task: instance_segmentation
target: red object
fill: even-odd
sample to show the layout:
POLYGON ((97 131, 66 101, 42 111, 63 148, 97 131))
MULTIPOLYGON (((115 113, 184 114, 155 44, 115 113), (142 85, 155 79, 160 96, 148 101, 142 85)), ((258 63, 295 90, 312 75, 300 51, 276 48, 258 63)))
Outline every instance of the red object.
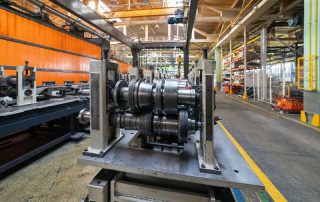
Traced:
POLYGON ((277 97, 275 98, 274 99, 275 104, 273 109, 280 110, 287 112, 301 112, 299 111, 303 110, 303 100, 302 98, 298 98, 277 97))

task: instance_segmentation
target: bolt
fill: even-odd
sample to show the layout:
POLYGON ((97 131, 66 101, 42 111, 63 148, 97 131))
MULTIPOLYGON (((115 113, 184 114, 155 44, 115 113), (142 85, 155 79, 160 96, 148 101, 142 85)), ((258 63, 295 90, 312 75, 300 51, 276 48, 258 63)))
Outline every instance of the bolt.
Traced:
POLYGON ((87 148, 83 150, 86 152, 89 150, 87 148))
POLYGON ((214 169, 217 170, 219 169, 218 166, 214 166, 214 169))
POLYGON ((100 154, 103 154, 103 151, 100 151, 100 154))
POLYGON ((205 168, 206 167, 205 164, 202 163, 201 166, 201 168, 205 168))
POLYGON ((197 140, 195 141, 198 143, 201 141, 197 140))

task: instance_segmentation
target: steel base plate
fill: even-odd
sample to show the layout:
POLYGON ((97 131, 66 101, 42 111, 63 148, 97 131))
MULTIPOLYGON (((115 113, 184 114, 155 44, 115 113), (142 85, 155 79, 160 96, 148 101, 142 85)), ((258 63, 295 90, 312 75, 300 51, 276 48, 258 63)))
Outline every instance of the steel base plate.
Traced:
POLYGON ((84 164, 111 170, 161 178, 165 179, 169 179, 206 185, 222 187, 236 188, 254 191, 260 191, 264 190, 263 185, 235 147, 230 140, 224 133, 220 126, 215 125, 215 154, 221 170, 220 175, 210 173, 200 172, 198 161, 198 155, 196 149, 196 142, 199 138, 200 131, 197 131, 196 134, 190 136, 190 140, 185 145, 184 151, 176 154, 145 149, 138 149, 130 148, 129 144, 130 140, 134 137, 137 131, 122 131, 126 135, 116 144, 101 158, 86 156, 81 156, 77 162, 84 164))
POLYGON ((120 133, 118 138, 114 140, 108 145, 106 149, 102 151, 103 150, 100 150, 89 147, 82 152, 83 155, 88 156, 94 157, 98 157, 102 158, 113 146, 125 136, 125 133, 120 133))
POLYGON ((217 174, 221 174, 221 171, 218 163, 215 156, 214 157, 213 162, 212 164, 208 163, 206 163, 204 159, 202 149, 201 151, 201 146, 199 142, 196 142, 196 146, 198 157, 198 163, 200 171, 203 172, 217 174))

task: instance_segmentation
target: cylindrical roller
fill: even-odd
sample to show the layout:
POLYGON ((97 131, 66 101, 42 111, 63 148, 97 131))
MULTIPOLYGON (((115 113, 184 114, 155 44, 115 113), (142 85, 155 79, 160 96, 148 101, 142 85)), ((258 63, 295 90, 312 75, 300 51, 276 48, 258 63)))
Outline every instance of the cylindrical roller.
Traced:
POLYGON ((0 76, 0 86, 8 86, 15 87, 16 85, 16 80, 17 82, 16 76, 0 76))
POLYGON ((143 134, 147 135, 151 135, 152 133, 152 128, 151 124, 152 114, 136 115, 135 115, 127 113, 125 114, 118 114, 115 116, 111 116, 110 124, 119 128, 123 128, 127 130, 138 130, 142 132, 143 134))
POLYGON ((86 109, 82 109, 79 113, 77 118, 80 124, 86 124, 90 122, 90 115, 91 117, 90 111, 86 109))
POLYGON ((153 132, 157 134, 178 134, 178 123, 177 119, 170 118, 164 117, 154 116, 153 123, 153 132))
POLYGON ((6 87, 4 88, 0 88, 0 97, 3 97, 8 96, 14 98, 15 98, 17 94, 17 90, 15 88, 11 87, 6 87))
POLYGON ((125 88, 121 88, 120 93, 120 99, 123 100, 128 100, 128 87, 123 87, 125 88))
POLYGON ((177 112, 178 98, 178 82, 175 80, 165 80, 164 86, 163 89, 163 108, 162 110, 166 113, 175 113, 177 112))
POLYGON ((195 89, 178 89, 178 101, 179 105, 181 103, 189 105, 196 105, 197 101, 198 97, 197 99, 197 94, 195 89))
POLYGON ((155 111, 159 113, 174 114, 178 113, 178 105, 197 105, 199 97, 195 89, 187 88, 181 88, 181 86, 187 87, 188 83, 184 81, 176 80, 170 80, 160 79, 151 84, 144 82, 144 80, 132 80, 130 83, 128 88, 124 86, 120 89, 119 85, 117 84, 114 90, 114 93, 118 93, 116 97, 114 94, 116 105, 117 106, 120 104, 116 104, 122 100, 128 100, 129 109, 133 112, 137 112, 141 111, 146 108, 154 107, 155 111))
POLYGON ((178 136, 179 142, 186 142, 188 134, 192 133, 200 127, 201 127, 201 123, 198 123, 194 120, 188 119, 188 113, 185 111, 181 111, 178 116, 173 116, 169 117, 165 116, 159 116, 154 114, 150 114, 136 115, 128 113, 124 114, 115 114, 110 117, 110 125, 114 126, 128 130, 139 130, 142 134, 147 135, 174 135, 178 136))
POLYGON ((128 86, 126 82, 122 80, 121 80, 117 82, 112 92, 113 94, 113 99, 116 107, 118 107, 120 109, 125 109, 128 105, 128 86))

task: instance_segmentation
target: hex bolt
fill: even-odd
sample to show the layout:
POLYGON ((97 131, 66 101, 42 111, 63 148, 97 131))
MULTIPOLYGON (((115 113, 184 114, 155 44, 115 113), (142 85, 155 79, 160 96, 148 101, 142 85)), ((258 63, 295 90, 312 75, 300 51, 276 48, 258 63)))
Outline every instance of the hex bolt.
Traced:
POLYGON ((201 166, 201 168, 205 168, 206 167, 205 164, 202 163, 201 166))
POLYGON ((214 169, 217 170, 219 169, 218 166, 214 166, 214 169))

